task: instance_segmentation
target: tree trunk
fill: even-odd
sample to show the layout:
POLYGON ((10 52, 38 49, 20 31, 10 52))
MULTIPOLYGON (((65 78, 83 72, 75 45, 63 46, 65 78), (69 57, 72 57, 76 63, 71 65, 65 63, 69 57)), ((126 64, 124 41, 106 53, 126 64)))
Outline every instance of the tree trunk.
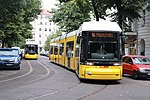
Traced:
POLYGON ((92 5, 94 10, 94 13, 96 17, 96 21, 99 21, 99 16, 96 6, 95 0, 90 0, 92 1, 92 5))
POLYGON ((4 48, 4 44, 5 44, 3 39, 2 42, 2 48, 4 48))
MULTIPOLYGON (((123 29, 122 20, 122 15, 119 15, 118 18, 118 23, 121 28, 122 29, 123 29)), ((125 43, 123 42, 126 42, 122 40, 122 55, 125 55, 125 43)), ((123 35, 122 34, 122 36, 123 36, 123 35)))

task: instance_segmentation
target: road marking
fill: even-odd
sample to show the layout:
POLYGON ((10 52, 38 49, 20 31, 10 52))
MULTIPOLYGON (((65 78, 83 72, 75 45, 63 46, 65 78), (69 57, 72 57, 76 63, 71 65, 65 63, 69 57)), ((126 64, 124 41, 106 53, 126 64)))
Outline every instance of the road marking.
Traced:
POLYGON ((15 71, 0 71, 0 78, 3 77, 9 76, 14 74, 18 72, 17 71, 13 72, 15 71), (2 75, 2 76, 1 77, 1 75, 2 75))
POLYGON ((67 87, 67 88, 56 91, 47 93, 45 94, 33 97, 32 97, 26 100, 33 100, 37 99, 51 95, 63 92, 64 91, 66 91, 75 87, 79 85, 81 83, 74 85, 70 87, 67 87))
POLYGON ((38 61, 39 64, 47 70, 47 74, 42 77, 36 79, 29 82, 33 82, 41 79, 49 75, 50 73, 49 69, 44 65, 42 63, 38 61))
POLYGON ((5 82, 17 79, 25 76, 29 74, 33 71, 33 69, 30 63, 28 62, 30 61, 27 61, 30 68, 30 71, 28 73, 21 75, 17 77, 12 78, 5 80, 0 81, 1 82, 5 82))

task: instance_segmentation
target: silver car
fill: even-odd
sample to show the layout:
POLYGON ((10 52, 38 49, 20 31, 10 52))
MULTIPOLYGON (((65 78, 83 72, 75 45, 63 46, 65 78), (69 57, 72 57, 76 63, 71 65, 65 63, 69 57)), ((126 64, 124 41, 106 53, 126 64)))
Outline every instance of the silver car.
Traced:
POLYGON ((20 70, 21 58, 20 53, 19 55, 19 50, 15 48, 0 48, 0 69, 15 69, 20 70))

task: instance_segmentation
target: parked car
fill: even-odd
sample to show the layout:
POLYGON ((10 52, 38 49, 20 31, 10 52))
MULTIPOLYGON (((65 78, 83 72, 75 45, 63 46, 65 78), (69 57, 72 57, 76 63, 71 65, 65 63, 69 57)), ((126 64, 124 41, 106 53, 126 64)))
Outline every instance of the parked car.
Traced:
POLYGON ((122 59, 123 63, 122 62, 123 70, 123 74, 127 74, 132 75, 133 78, 135 79, 142 78, 146 78, 150 77, 150 60, 149 58, 145 56, 135 55, 127 55, 122 57, 124 58, 122 59))
POLYGON ((19 51, 20 52, 18 49, 14 48, 0 48, 0 69, 15 69, 20 70, 21 58, 19 51))
POLYGON ((23 53, 20 48, 21 47, 12 47, 10 48, 14 48, 19 50, 19 55, 21 56, 21 60, 23 57, 23 53))
POLYGON ((42 51, 41 50, 40 55, 49 57, 49 51, 42 51))
POLYGON ((45 51, 41 51, 40 54, 40 55, 45 56, 45 51))

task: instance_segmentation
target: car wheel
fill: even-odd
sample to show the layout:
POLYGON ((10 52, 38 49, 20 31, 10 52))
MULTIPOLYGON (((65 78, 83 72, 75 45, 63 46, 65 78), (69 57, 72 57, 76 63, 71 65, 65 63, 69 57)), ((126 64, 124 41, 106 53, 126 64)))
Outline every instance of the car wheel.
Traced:
POLYGON ((134 79, 138 79, 139 77, 138 72, 134 70, 132 73, 132 78, 134 79))
POLYGON ((15 68, 18 70, 20 70, 20 67, 17 67, 19 68, 15 68))

